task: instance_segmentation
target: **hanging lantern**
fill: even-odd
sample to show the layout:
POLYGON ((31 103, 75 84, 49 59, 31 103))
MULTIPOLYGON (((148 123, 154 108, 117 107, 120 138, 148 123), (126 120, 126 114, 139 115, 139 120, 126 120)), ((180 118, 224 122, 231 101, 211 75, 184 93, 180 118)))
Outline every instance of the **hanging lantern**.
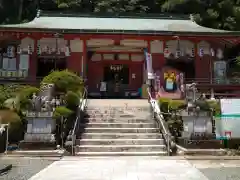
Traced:
POLYGON ((15 51, 15 50, 14 46, 8 46, 7 51, 7 56, 11 58, 14 57, 15 51))
POLYGON ((9 45, 7 48, 7 57, 8 57, 12 56, 9 54, 11 54, 10 47, 9 45))
POLYGON ((30 44, 28 47, 28 54, 31 55, 32 53, 32 46, 30 44))
POLYGON ((44 46, 42 50, 42 52, 46 53, 47 51, 47 46, 44 46))
POLYGON ((176 38, 178 38, 177 43, 177 47, 175 57, 178 58, 181 56, 180 43, 179 37, 176 38))
POLYGON ((49 47, 48 54, 52 54, 53 51, 51 47, 49 47))
POLYGON ((46 46, 45 48, 45 52, 48 54, 50 54, 50 51, 49 46, 46 46))
POLYGON ((181 52, 180 49, 177 49, 176 52, 175 57, 178 58, 181 56, 181 52))
POLYGON ((168 46, 166 46, 166 48, 164 50, 164 57, 167 57, 165 58, 169 57, 170 54, 168 46))
POLYGON ((192 48, 191 53, 191 57, 195 57, 195 48, 192 48))
POLYGON ((21 46, 19 44, 17 47, 17 54, 21 54, 22 52, 21 46))
POLYGON ((199 52, 199 56, 202 57, 204 56, 204 49, 202 48, 200 48, 199 52))
POLYGON ((223 51, 221 49, 217 49, 217 58, 222 59, 223 57, 223 51))
POLYGON ((59 48, 56 49, 56 51, 57 49, 56 54, 60 55, 61 53, 61 49, 59 48))
POLYGON ((214 57, 215 56, 215 52, 213 48, 210 49, 211 55, 212 56, 214 57))
POLYGON ((12 56, 10 57, 15 57, 15 55, 16 51, 14 46, 12 46, 11 49, 11 54, 12 56))
POLYGON ((68 46, 66 46, 65 49, 65 56, 70 56, 70 51, 68 46))
POLYGON ((41 55, 41 47, 38 43, 37 48, 37 54, 40 55, 41 55))

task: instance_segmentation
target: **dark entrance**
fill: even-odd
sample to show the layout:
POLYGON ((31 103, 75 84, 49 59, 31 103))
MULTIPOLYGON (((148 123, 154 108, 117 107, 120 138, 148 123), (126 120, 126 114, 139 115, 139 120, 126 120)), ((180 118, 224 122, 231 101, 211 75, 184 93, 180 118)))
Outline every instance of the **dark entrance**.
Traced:
POLYGON ((104 81, 107 82, 107 96, 116 98, 119 97, 124 97, 125 91, 125 90, 128 86, 129 82, 129 67, 126 65, 109 65, 104 67, 104 81))
POLYGON ((67 65, 66 64, 66 58, 57 58, 59 59, 53 58, 47 58, 43 57, 45 58, 38 58, 37 69, 37 76, 41 78, 48 75, 51 71, 58 70, 62 70, 66 69, 67 65))

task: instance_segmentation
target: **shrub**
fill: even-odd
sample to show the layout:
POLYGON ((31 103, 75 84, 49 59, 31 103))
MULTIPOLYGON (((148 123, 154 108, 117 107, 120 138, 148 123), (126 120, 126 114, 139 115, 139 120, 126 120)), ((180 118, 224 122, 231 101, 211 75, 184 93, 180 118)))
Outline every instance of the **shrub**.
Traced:
POLYGON ((166 98, 160 98, 159 101, 160 107, 163 112, 167 112, 168 110, 172 111, 170 110, 174 110, 174 111, 186 106, 186 101, 184 100, 177 100, 166 98))
POLYGON ((7 109, 3 110, 0 110, 0 123, 5 124, 16 122, 20 122, 21 120, 17 113, 11 110, 7 109))
POLYGON ((63 117, 66 118, 70 116, 73 112, 73 111, 63 106, 59 106, 61 107, 57 107, 54 112, 53 117, 56 119, 63 117))
POLYGON ((74 73, 67 70, 62 70, 64 71, 54 71, 52 72, 42 80, 41 85, 46 84, 54 84, 57 91, 62 92, 72 91, 77 92, 81 91, 82 93, 83 87, 83 82, 82 78, 77 75, 74 73))
POLYGON ((79 94, 75 93, 71 91, 68 91, 66 94, 65 99, 67 106, 72 107, 79 105, 79 101, 80 99, 79 94))

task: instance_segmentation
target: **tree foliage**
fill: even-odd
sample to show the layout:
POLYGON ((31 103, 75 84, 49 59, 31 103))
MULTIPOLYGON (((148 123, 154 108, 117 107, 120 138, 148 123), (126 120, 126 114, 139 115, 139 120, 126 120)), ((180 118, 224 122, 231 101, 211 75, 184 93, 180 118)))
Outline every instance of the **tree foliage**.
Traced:
POLYGON ((140 13, 144 16, 144 13, 164 13, 187 14, 193 14, 195 18, 196 22, 204 26, 209 27, 230 30, 240 30, 240 1, 238 0, 167 0, 97 0, 23 0, 10 0, 6 1, 0 0, 0 22, 5 23, 13 23, 29 21, 35 17, 37 9, 59 12, 57 11, 67 11, 81 13, 90 13, 94 12, 109 13, 140 13))

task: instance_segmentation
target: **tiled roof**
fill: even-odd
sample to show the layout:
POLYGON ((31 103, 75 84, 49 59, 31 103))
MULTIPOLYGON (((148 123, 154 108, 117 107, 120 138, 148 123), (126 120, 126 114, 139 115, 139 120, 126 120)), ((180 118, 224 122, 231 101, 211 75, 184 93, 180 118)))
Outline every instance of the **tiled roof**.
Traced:
POLYGON ((37 30, 44 30, 49 31, 54 30, 58 30, 66 32, 72 32, 81 33, 85 32, 106 33, 123 33, 156 34, 163 34, 180 33, 213 34, 238 34, 238 32, 227 31, 209 28, 201 26, 190 20, 190 18, 186 19, 182 18, 177 19, 171 16, 167 18, 159 17, 149 17, 145 18, 141 17, 104 17, 100 16, 96 17, 90 16, 73 16, 65 14, 59 15, 40 15, 36 17, 33 21, 27 23, 17 24, 4 25, 0 26, 0 28, 28 29, 37 30))

